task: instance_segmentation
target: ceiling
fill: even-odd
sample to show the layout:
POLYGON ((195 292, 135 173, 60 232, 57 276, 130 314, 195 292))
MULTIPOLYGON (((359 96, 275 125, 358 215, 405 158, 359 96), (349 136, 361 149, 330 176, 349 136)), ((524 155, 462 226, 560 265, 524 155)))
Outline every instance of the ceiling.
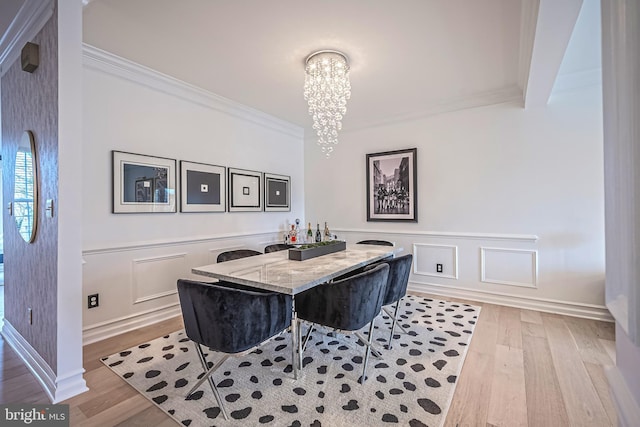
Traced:
MULTIPOLYGON (((568 0, 577 7, 576 12, 564 19, 557 19, 564 11, 554 12, 558 0, 403 0, 397 3, 386 0, 325 0, 321 2, 305 0, 180 0, 84 0, 83 19, 83 41, 87 43, 245 105, 308 129, 311 123, 302 94, 304 79, 304 60, 309 53, 322 49, 342 50, 350 58, 352 95, 343 124, 345 131, 467 106, 521 98, 528 88, 541 86, 531 84, 532 75, 545 75, 536 70, 551 68, 553 80, 558 73, 574 73, 599 67, 599 0, 585 0, 579 18, 575 16, 584 0, 568 0), (544 31, 558 47, 540 45, 537 51, 531 47, 544 31), (547 53, 554 50, 559 52, 559 58, 547 53)), ((25 0, 1 0, 0 25, 6 26, 7 15, 25 0)), ((545 105, 549 94, 542 93, 545 105)))

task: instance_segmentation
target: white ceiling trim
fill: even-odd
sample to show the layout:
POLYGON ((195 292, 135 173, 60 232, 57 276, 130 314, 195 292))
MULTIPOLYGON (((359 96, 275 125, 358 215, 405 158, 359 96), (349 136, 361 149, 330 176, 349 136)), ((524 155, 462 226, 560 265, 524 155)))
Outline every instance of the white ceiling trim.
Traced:
POLYGON ((488 106, 505 103, 516 102, 522 105, 523 100, 522 89, 516 85, 511 86, 491 91, 487 91, 470 96, 464 97, 433 105, 421 110, 402 115, 392 116, 385 120, 359 123, 341 131, 342 134, 369 128, 397 124, 421 119, 440 114, 468 109, 488 106))
POLYGON ((532 52, 531 61, 525 92, 525 108, 538 107, 543 107, 547 105, 563 59, 584 0, 540 0, 532 52))
POLYGON ((0 40, 0 76, 4 75, 5 73, 19 56, 24 44, 33 39, 44 26, 53 14, 54 6, 54 0, 27 0, 20 9, 12 22, 0 40))
POLYGON ((87 67, 101 71, 145 86, 150 88, 194 103, 202 106, 216 110, 290 136, 302 139, 304 135, 303 128, 244 105, 215 94, 190 84, 95 47, 84 43, 83 48, 83 64, 87 67))

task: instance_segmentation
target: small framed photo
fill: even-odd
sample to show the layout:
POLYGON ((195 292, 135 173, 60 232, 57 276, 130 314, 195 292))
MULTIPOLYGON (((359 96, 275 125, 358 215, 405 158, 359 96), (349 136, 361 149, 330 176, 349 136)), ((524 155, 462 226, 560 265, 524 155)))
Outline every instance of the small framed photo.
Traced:
POLYGON ((139 213, 176 212, 176 160, 172 159, 122 152, 113 150, 112 155, 112 171, 113 177, 112 196, 113 202, 112 213, 139 213))
POLYGON ((417 222, 417 179, 416 160, 417 148, 376 153, 366 155, 367 202, 367 221, 394 221, 417 222))
POLYGON ((252 211, 263 211, 262 185, 263 177, 261 172, 232 168, 228 168, 228 178, 229 212, 252 211))
POLYGON ((291 211, 290 202, 290 177, 288 176, 266 173, 264 174, 265 188, 264 197, 265 211, 291 211))
POLYGON ((226 212, 226 167, 186 161, 180 161, 180 177, 181 189, 180 194, 180 212, 226 212))

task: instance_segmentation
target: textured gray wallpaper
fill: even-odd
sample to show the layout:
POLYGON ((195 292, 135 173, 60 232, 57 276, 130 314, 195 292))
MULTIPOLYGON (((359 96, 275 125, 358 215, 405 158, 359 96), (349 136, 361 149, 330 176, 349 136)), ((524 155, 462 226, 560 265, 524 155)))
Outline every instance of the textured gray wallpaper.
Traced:
POLYGON ((55 372, 57 367, 57 245, 58 241, 57 218, 46 218, 43 206, 45 199, 58 199, 58 72, 57 9, 50 20, 32 41, 40 46, 40 64, 38 69, 31 74, 21 70, 20 58, 14 63, 2 78, 2 151, 4 184, 3 197, 5 204, 3 208, 5 283, 5 317, 42 357, 55 372), (8 215, 6 204, 13 200, 15 156, 19 140, 25 130, 31 130, 35 134, 38 174, 40 189, 38 200, 39 207, 37 236, 32 244, 26 243, 19 235, 13 218, 8 215), (28 308, 33 309, 33 325, 29 325, 28 308))

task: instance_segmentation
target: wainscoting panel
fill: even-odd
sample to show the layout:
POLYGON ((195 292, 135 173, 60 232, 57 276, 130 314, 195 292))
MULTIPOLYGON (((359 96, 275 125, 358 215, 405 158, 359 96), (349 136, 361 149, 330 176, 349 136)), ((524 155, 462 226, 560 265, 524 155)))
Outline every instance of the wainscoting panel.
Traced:
POLYGON ((453 279, 458 279, 458 246, 440 245, 420 243, 420 244, 413 244, 414 264, 413 274, 438 277, 453 279), (437 271, 437 264, 442 264, 442 272, 437 271))
POLYGON ((177 279, 187 276, 190 272, 187 266, 186 259, 186 253, 175 254, 149 258, 135 259, 132 262, 132 275, 133 303, 136 304, 143 302, 177 293, 176 285, 177 279))
POLYGON ((494 283, 504 285, 527 287, 537 287, 538 267, 538 254, 536 250, 529 250, 505 248, 485 247, 480 247, 481 267, 481 282, 494 283))
POLYGON ((83 251, 83 297, 86 303, 87 296, 98 292, 100 300, 99 307, 89 309, 84 304, 83 317, 83 344, 91 343, 179 315, 180 311, 176 285, 177 279, 184 278, 196 280, 214 280, 191 274, 192 268, 204 265, 215 263, 218 254, 225 251, 244 248, 262 252, 266 242, 279 241, 280 231, 250 234, 243 233, 201 237, 176 241, 164 241, 129 243, 101 248, 94 248, 83 251))

